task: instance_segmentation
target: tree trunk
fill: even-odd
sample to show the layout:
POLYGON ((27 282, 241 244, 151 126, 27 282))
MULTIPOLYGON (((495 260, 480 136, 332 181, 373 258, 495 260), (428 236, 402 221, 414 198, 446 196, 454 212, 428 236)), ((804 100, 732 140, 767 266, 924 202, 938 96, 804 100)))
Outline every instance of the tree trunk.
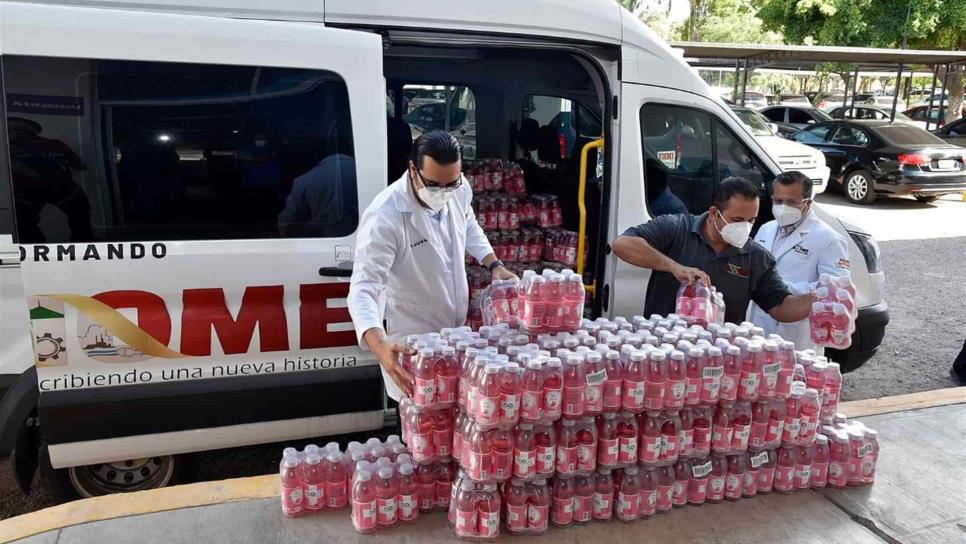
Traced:
MULTIPOLYGON (((962 64, 957 64, 950 67, 947 81, 948 105, 945 111, 945 123, 947 124, 961 117, 964 91, 964 79, 966 79, 966 67, 962 64)), ((941 72, 940 77, 946 77, 945 68, 941 72)))

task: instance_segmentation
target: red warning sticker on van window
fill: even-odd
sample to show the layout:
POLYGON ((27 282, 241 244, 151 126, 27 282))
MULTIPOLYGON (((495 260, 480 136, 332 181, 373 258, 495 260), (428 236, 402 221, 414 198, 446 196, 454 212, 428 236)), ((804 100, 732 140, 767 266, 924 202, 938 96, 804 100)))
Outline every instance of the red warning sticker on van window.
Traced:
POLYGON ((676 152, 672 150, 670 151, 658 151, 657 154, 659 160, 667 167, 672 169, 676 168, 676 152))

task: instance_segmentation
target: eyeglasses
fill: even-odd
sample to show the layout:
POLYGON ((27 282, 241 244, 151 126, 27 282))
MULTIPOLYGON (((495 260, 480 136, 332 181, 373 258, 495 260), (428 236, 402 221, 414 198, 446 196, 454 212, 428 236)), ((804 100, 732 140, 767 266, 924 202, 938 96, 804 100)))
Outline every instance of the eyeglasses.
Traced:
POLYGON ((463 182, 463 178, 462 174, 454 181, 447 183, 430 180, 425 177, 419 169, 416 169, 417 174, 425 187, 428 189, 435 191, 449 192, 454 191, 460 188, 463 182))
POLYGON ((796 200, 786 199, 781 199, 773 198, 772 200, 774 204, 781 204, 786 205, 792 207, 799 207, 803 204, 810 201, 811 199, 796 200))

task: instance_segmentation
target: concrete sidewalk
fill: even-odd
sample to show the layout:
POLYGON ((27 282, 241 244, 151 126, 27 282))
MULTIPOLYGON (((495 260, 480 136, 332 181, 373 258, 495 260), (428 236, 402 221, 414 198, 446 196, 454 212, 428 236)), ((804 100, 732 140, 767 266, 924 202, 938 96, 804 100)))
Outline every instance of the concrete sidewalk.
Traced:
MULTIPOLYGON (((668 514, 630 524, 615 522, 565 529, 552 529, 544 536, 525 539, 536 542, 578 542, 591 541, 636 542, 644 540, 671 543, 687 542, 836 543, 966 543, 966 387, 944 394, 959 404, 878 400, 844 406, 846 413, 864 414, 874 410, 905 410, 857 418, 880 432, 881 450, 876 485, 841 490, 805 491, 786 496, 774 494, 739 501, 676 509, 668 514)), ((213 542, 252 543, 289 542, 404 542, 434 543, 455 540, 442 512, 421 517, 416 523, 369 536, 358 535, 352 528, 347 510, 296 519, 285 519, 280 511, 274 475, 177 487, 162 490, 78 501, 0 522, 0 541, 30 535, 17 543, 152 543, 193 544, 213 542), (128 515, 141 509, 144 502, 153 503, 153 513, 128 515), (105 509, 117 510, 121 517, 106 519, 105 509), (200 498, 201 490, 214 497, 200 498), (194 506, 206 501, 217 503, 194 506)))

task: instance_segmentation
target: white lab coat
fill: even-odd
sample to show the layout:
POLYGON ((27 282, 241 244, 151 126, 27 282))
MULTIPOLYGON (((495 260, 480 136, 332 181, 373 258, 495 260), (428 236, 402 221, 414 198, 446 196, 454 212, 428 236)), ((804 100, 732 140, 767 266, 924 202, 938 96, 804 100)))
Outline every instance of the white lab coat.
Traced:
MULTIPOLYGON (((382 328, 385 319, 387 334, 401 342, 406 335, 433 332, 445 327, 455 327, 463 324, 467 315, 469 295, 464 259, 465 252, 480 261, 493 251, 471 208, 472 188, 465 181, 446 205, 452 245, 444 248, 430 222, 434 220, 414 197, 407 171, 401 178, 379 193, 363 213, 357 233, 353 268, 348 299, 348 306, 361 348, 366 349, 363 333, 373 327, 382 328), (451 273, 444 272, 448 265, 451 273)), ((402 393, 387 375, 382 372, 388 395, 398 401, 402 393)))
MULTIPOLYGON (((780 227, 775 219, 762 226, 755 237, 756 241, 771 252, 777 261, 776 269, 793 295, 804 295, 814 288, 821 273, 837 276, 850 274, 849 252, 847 243, 842 237, 810 210, 803 221, 794 231, 773 246, 780 227)), ((751 321, 765 330, 766 334, 777 333, 787 340, 794 342, 797 350, 811 349, 821 352, 811 341, 808 319, 793 323, 780 323, 752 302, 750 313, 751 321)))

